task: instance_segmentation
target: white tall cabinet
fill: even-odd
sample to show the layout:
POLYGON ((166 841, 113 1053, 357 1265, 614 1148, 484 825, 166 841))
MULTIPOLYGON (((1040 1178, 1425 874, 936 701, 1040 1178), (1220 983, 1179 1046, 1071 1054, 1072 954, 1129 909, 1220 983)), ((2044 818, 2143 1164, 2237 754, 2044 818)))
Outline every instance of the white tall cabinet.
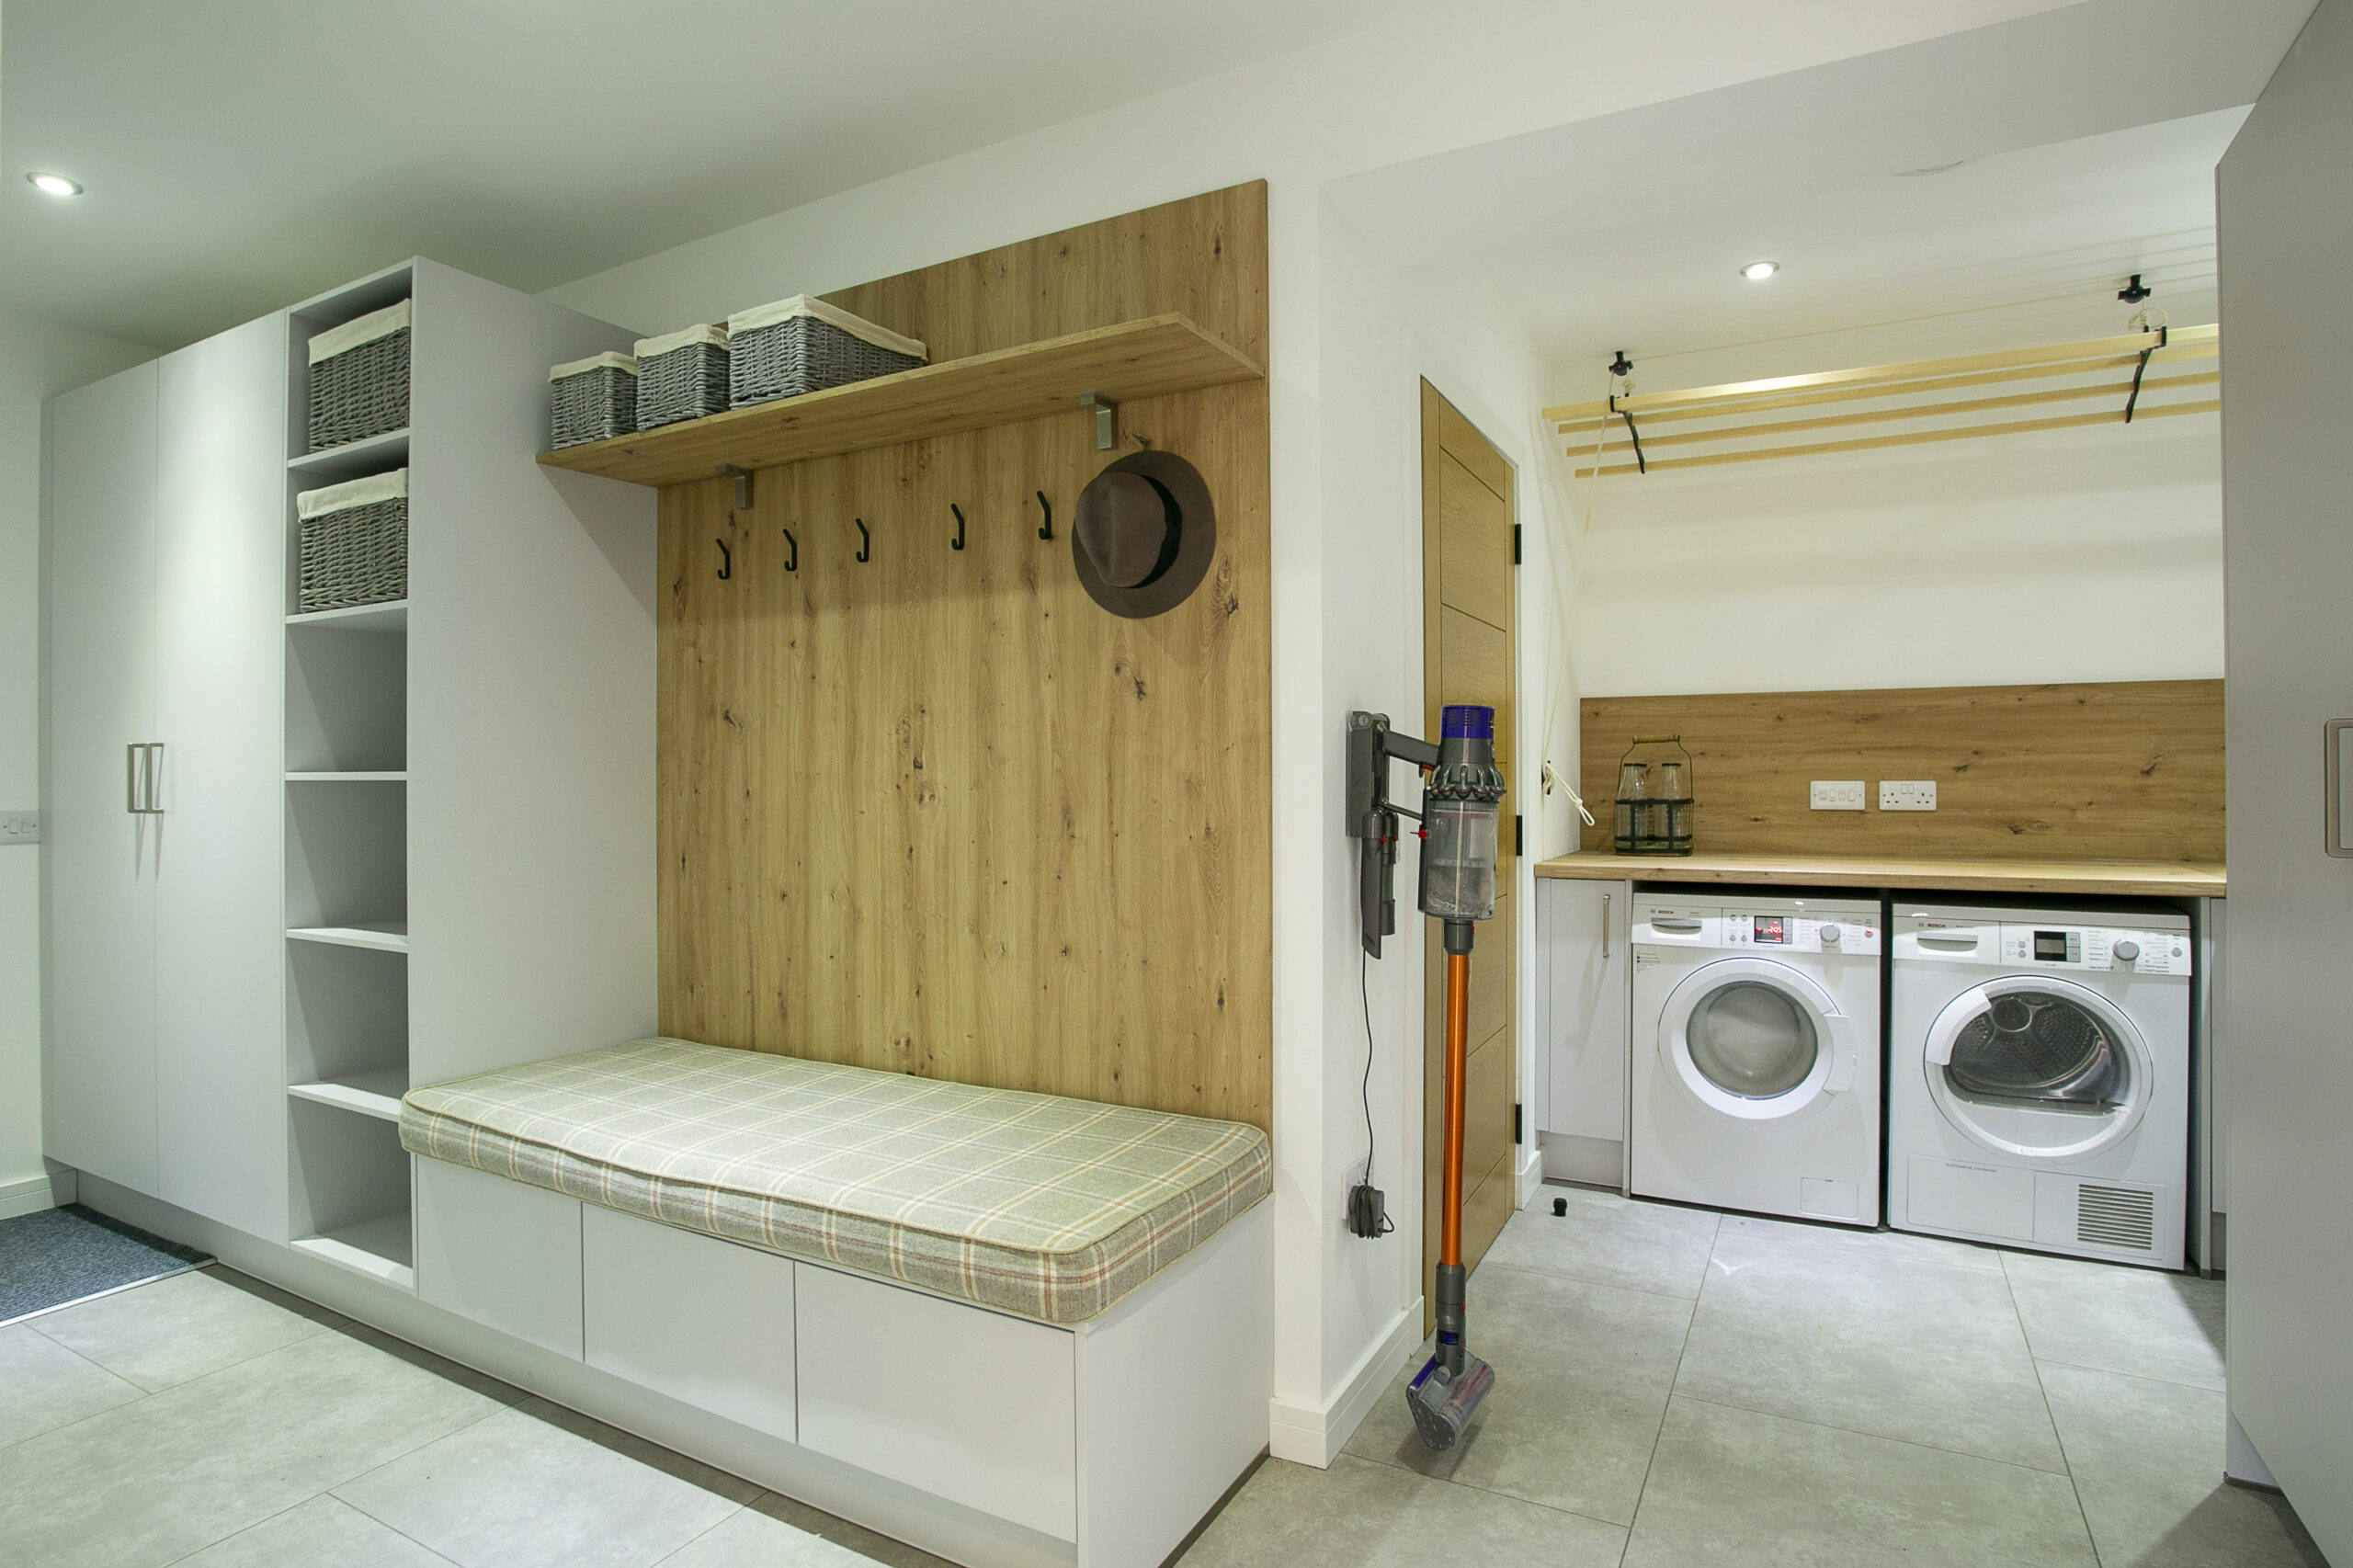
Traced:
POLYGON ((1539 1059, 1545 1075, 1539 1126, 1545 1177, 1622 1188, 1625 1182, 1624 1153, 1631 971, 1630 948, 1631 882, 1539 878, 1537 885, 1538 1023, 1545 1047, 1539 1059))

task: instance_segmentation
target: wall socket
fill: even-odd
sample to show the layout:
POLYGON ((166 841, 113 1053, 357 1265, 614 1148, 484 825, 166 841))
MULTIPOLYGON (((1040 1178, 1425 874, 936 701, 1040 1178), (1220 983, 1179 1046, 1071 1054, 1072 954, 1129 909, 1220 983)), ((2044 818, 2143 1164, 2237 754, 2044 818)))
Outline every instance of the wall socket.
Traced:
POLYGON ((1860 812, 1865 810, 1865 783, 1861 780, 1813 780, 1810 784, 1810 809, 1817 811, 1845 811, 1860 812))
POLYGON ((1879 809, 1883 812, 1933 812, 1937 810, 1937 783, 1933 780, 1894 781, 1881 780, 1879 787, 1879 809))

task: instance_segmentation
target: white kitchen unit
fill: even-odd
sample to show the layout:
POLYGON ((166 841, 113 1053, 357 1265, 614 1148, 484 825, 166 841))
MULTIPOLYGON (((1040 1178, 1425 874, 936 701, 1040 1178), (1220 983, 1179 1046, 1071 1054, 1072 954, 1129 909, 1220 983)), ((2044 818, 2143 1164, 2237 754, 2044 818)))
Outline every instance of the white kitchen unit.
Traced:
POLYGON ((1631 882, 1540 878, 1537 880, 1538 1028, 1546 1048, 1538 1060, 1546 1076, 1540 1100, 1544 1116, 1539 1126, 1545 1177, 1624 1189, 1631 979, 1630 916, 1632 899, 1631 882))

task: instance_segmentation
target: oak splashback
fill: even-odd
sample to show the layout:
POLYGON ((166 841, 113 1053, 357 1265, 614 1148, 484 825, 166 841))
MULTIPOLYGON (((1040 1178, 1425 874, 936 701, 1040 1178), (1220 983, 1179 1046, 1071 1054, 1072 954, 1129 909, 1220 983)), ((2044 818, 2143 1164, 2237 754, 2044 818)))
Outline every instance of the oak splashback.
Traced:
POLYGON ((1588 698, 1581 705, 1582 790, 1601 825, 1583 831, 1584 849, 1609 849, 1618 762, 1633 737, 1679 733, 1695 760, 1698 846, 1700 852, 2102 858, 2219 862, 2224 858, 2223 682, 2217 680, 1710 695, 1588 698), (1935 812, 1881 812, 1876 785, 1885 779, 1936 781, 1935 812), (1868 809, 1861 812, 1810 811, 1809 782, 1817 779, 1864 779, 1868 809))

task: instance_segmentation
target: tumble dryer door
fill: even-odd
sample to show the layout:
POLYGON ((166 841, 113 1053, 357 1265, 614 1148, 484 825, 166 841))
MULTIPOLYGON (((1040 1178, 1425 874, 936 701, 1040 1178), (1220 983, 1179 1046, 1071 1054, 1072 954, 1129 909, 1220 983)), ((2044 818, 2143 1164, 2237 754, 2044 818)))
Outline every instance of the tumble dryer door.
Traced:
POLYGON ((1736 958, 1713 961, 1689 973, 1669 994, 1661 1015, 1659 1050, 1668 1074, 1698 1105, 1734 1120, 1755 1122, 1809 1116, 1853 1085, 1859 1043, 1855 1028, 1819 983, 1788 964, 1764 959, 1736 958))
POLYGON ((2097 1153, 2128 1138, 2145 1112, 2154 1083, 2153 1064, 2144 1040, 2120 1011, 2096 992, 2058 976, 2028 974, 2001 977, 1964 993, 1945 1007, 1932 1024, 1924 1048, 1930 1095, 1949 1123, 1991 1153, 2036 1161, 2068 1161, 2097 1153))

